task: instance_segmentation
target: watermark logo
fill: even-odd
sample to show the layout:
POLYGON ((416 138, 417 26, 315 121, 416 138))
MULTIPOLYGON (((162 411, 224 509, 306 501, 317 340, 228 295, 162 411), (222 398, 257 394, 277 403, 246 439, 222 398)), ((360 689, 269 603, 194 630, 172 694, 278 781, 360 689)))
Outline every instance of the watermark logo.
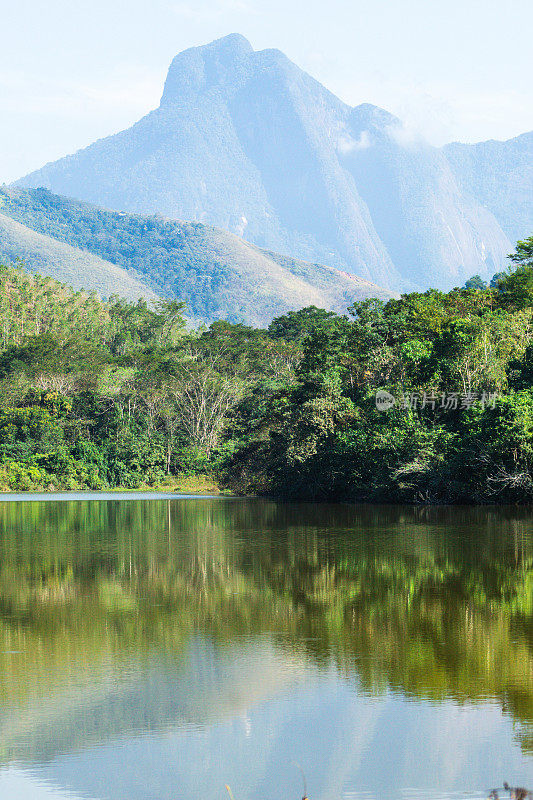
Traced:
POLYGON ((384 412, 388 411, 395 405, 396 401, 393 395, 385 390, 378 390, 376 393, 375 400, 376 408, 380 411, 384 412))
POLYGON ((438 394, 432 391, 412 392, 403 395, 397 399, 387 391, 381 389, 376 392, 375 399, 376 408, 380 411, 387 412, 396 405, 401 409, 405 409, 456 410, 466 410, 479 401, 483 409, 489 407, 494 409, 497 401, 502 396, 496 392, 442 392, 438 394))

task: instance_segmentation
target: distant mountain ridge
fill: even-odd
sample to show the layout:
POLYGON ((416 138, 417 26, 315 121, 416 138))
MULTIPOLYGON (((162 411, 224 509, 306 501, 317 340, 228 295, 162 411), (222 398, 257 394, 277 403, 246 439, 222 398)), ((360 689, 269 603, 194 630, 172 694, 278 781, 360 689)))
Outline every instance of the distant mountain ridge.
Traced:
MULTIPOLYGON (((351 109, 277 50, 254 51, 245 38, 235 33, 205 46, 188 49, 172 60, 159 107, 127 130, 101 140, 75 154, 48 165, 18 181, 19 186, 38 187, 122 211, 197 221, 223 228, 260 247, 309 261, 328 264, 395 290, 460 285, 475 272, 486 278, 503 267, 516 239, 528 235, 528 213, 512 211, 517 194, 523 194, 522 207, 526 207, 532 180, 526 176, 524 189, 509 187, 508 198, 498 200, 485 177, 488 163, 481 150, 471 157, 468 145, 439 149, 408 137, 402 123, 386 111, 367 104, 351 109)), ((514 159, 513 152, 502 143, 501 169, 514 159)))
POLYGON ((48 275, 78 288, 85 287, 107 297, 114 294, 131 299, 164 297, 175 297, 187 303, 187 316, 193 321, 209 322, 220 318, 257 325, 266 325, 276 316, 311 304, 343 313, 354 301, 370 296, 389 299, 390 293, 371 283, 328 267, 296 260, 258 248, 227 232, 202 224, 110 211, 68 198, 55 195, 44 189, 25 190, 15 187, 0 187, 0 261, 22 258, 30 270, 48 275))
POLYGON ((452 143, 442 148, 460 185, 494 214, 506 234, 514 244, 517 240, 525 238, 533 233, 533 131, 506 141, 488 141, 475 144, 452 143))

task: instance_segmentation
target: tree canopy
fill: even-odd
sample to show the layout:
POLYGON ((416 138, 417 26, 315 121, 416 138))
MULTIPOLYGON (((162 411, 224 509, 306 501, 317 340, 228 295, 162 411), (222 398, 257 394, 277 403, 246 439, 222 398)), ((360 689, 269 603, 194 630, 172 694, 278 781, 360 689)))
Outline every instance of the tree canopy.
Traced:
POLYGON ((62 487, 67 488, 157 485, 178 475, 207 474, 234 491, 301 497, 414 502, 529 502, 533 497, 531 470, 533 454, 533 242, 532 238, 519 243, 511 260, 514 267, 487 288, 473 279, 461 289, 406 294, 396 300, 361 300, 341 316, 312 306, 275 318, 267 330, 221 321, 192 330, 185 325, 182 302, 130 303, 113 297, 107 302, 39 276, 29 276, 21 266, 0 270, 0 480, 6 488, 62 487))

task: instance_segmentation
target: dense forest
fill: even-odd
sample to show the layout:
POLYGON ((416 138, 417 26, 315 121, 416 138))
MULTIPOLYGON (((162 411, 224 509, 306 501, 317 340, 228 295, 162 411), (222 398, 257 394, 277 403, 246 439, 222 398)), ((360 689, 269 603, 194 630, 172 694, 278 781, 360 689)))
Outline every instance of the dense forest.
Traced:
POLYGON ((264 330, 221 321, 192 330, 185 324, 183 303, 164 300, 153 306, 111 298, 108 302, 13 267, 3 267, 0 276, 0 483, 4 489, 176 486, 187 476, 207 476, 231 491, 301 498, 433 503, 460 502, 530 502, 533 498, 533 237, 518 244, 512 269, 497 276, 488 288, 477 278, 447 293, 431 290, 390 300, 363 300, 352 305, 345 316, 310 307, 278 317, 264 330))

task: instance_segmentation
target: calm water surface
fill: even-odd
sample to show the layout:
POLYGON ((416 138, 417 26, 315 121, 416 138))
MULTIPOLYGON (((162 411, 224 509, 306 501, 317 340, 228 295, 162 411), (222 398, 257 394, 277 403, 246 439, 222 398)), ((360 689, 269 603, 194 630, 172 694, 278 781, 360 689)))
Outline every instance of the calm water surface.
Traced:
POLYGON ((5 800, 88 798, 95 800, 213 800, 227 798, 223 784, 229 783, 237 800, 298 800, 303 795, 301 764, 311 800, 480 798, 503 781, 533 785, 533 527, 530 511, 511 509, 420 509, 342 505, 278 504, 268 501, 212 498, 130 498, 115 496, 103 499, 67 498, 62 501, 0 502, 0 799, 5 800))

